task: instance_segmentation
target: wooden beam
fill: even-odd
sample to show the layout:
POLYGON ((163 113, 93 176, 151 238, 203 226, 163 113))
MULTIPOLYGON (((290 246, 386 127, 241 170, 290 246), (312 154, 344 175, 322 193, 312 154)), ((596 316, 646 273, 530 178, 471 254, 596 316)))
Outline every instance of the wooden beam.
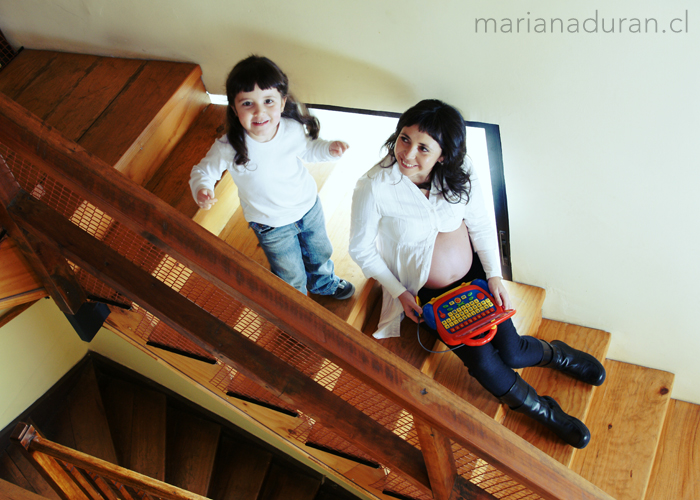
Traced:
POLYGON ((9 232, 30 266, 38 276, 43 286, 56 303, 61 311, 67 314, 75 315, 81 306, 86 300, 85 292, 75 278, 74 274, 68 263, 55 252, 38 241, 31 236, 23 233, 8 214, 7 207, 12 205, 15 196, 20 192, 20 188, 4 158, 0 157, 0 222, 9 232))
POLYGON ((251 261, 147 191, 136 186, 110 167, 70 141, 7 98, 0 94, 0 140, 23 153, 40 168, 50 171, 59 180, 128 227, 276 325, 441 432, 546 499, 573 498, 584 500, 612 498, 607 494, 503 427, 454 394, 314 302, 251 261))
POLYGON ((421 448, 426 464, 433 494, 434 500, 449 500, 453 489, 457 471, 449 439, 419 419, 414 417, 414 424, 416 428, 421 448))
POLYGON ((232 366, 286 402, 293 404, 306 413, 319 419, 326 426, 384 464, 402 472, 424 491, 429 492, 429 482, 422 455, 418 450, 354 407, 196 305, 169 287, 24 192, 18 196, 9 212, 21 223, 22 228, 48 244, 52 244, 64 256, 140 305, 180 333, 219 359, 232 366))
MULTIPOLYGON (((37 302, 36 298, 35 300, 18 305, 11 308, 0 316, 0 328, 11 321, 13 319, 18 316, 32 305, 37 302)), ((0 308, 2 305, 0 302, 0 308)))

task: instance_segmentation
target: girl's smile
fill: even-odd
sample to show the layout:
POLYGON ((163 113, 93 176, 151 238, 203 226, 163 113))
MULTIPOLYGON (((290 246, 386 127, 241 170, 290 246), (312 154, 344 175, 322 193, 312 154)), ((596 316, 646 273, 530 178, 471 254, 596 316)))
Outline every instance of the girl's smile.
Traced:
POLYGON ((257 84, 251 92, 238 92, 232 107, 242 126, 253 140, 260 142, 268 142, 275 137, 286 101, 286 97, 282 97, 279 91, 275 88, 261 89, 257 84))
POLYGON ((435 164, 443 160, 441 146, 430 135, 421 131, 416 124, 409 127, 404 127, 401 131, 394 147, 394 154, 401 172, 408 177, 416 184, 421 184, 427 180, 435 164))

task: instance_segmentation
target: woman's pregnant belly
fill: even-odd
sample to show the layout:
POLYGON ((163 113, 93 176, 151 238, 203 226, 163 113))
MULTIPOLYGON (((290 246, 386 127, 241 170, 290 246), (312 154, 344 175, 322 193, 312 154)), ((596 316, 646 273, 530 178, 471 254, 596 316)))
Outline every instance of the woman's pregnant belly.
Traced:
POLYGON ((465 275, 472 266, 473 254, 466 225, 462 223, 457 230, 446 233, 438 233, 435 243, 428 280, 424 286, 431 289, 437 289, 447 286, 465 275))

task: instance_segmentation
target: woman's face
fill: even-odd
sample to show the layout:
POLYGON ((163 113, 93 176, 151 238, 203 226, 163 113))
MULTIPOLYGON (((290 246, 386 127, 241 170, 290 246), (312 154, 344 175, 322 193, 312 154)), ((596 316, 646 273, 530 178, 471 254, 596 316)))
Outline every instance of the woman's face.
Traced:
POLYGON ((394 152, 400 171, 409 178, 416 184, 420 184, 426 181, 435 164, 443 160, 442 150, 438 143, 428 134, 420 131, 417 124, 409 127, 403 127, 396 141, 394 148, 394 152))

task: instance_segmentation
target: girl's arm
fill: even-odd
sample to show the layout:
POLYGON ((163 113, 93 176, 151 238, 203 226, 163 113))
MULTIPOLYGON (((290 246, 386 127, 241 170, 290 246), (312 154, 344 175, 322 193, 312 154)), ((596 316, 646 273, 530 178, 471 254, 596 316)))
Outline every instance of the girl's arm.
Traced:
POLYGON ((208 209, 215 204, 217 200, 214 194, 214 188, 216 183, 221 177, 228 167, 233 164, 234 151, 225 136, 216 140, 204 158, 196 165, 192 169, 189 182, 192 194, 195 201, 201 208, 208 209))

